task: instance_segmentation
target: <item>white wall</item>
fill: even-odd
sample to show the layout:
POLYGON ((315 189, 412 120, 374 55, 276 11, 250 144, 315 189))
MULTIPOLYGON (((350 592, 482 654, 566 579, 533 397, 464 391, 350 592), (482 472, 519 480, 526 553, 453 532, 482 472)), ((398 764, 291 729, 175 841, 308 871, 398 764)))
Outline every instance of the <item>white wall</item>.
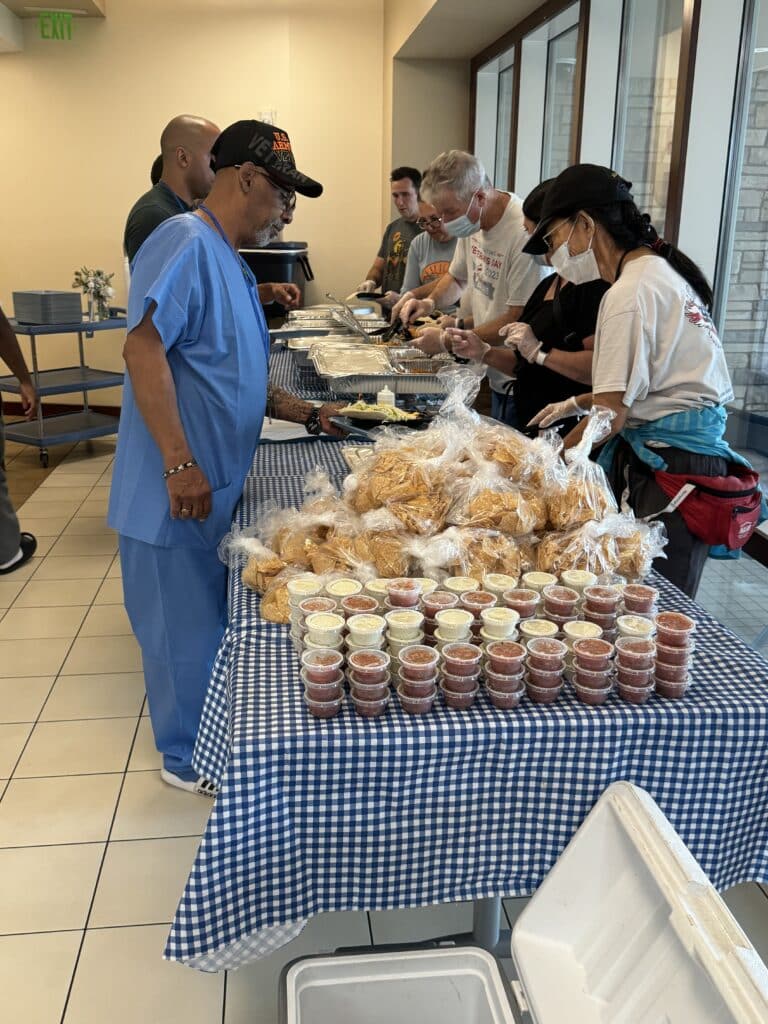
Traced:
POLYGON ((588 36, 588 46, 581 142, 580 161, 610 166, 612 161, 614 123, 621 40, 622 5, 614 0, 591 0, 588 36))
POLYGON ((528 37, 522 43, 520 95, 514 189, 519 196, 524 197, 540 182, 545 105, 548 39, 528 37))

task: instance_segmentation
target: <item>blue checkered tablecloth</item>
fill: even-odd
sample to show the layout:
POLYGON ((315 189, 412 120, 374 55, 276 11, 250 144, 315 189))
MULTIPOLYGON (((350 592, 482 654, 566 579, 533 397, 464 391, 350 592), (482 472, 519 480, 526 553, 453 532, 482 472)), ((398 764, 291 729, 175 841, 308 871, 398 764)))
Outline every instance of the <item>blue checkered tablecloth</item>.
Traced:
POLYGON ((302 368, 297 367, 295 361, 293 353, 282 345, 273 345, 270 355, 269 371, 271 383, 306 401, 316 400, 326 402, 337 401, 338 397, 331 392, 312 367, 302 368))
MULTIPOLYGON (((749 880, 768 882, 768 663, 662 579, 656 579, 663 607, 682 610, 698 619, 693 687, 681 703, 654 698, 639 708, 612 697, 603 708, 585 708, 567 691, 555 706, 537 706, 525 699, 515 712, 497 711, 482 692, 470 712, 453 712, 440 706, 427 716, 410 718, 393 702, 383 719, 359 719, 348 701, 339 717, 325 722, 312 719, 304 709, 297 662, 284 628, 236 614, 221 647, 205 707, 196 752, 196 767, 221 787, 167 942, 166 957, 206 971, 236 967, 268 953, 297 936, 309 917, 322 911, 377 910, 505 895, 521 896, 533 893, 608 784, 629 780, 650 792, 718 889, 749 880)), ((338 445, 301 442, 278 452, 260 448, 240 514, 243 523, 253 515, 262 486, 272 488, 273 495, 294 502, 301 468, 323 459, 334 476, 340 471, 338 445), (275 474, 278 463, 288 474, 282 481, 275 474)))

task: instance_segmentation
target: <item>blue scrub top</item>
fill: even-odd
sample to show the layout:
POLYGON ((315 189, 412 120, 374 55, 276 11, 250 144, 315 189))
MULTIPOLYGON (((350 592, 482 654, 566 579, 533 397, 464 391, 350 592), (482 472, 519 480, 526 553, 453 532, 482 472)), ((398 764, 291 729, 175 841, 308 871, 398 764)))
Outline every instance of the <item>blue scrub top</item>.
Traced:
POLYGON ((258 293, 256 279, 218 232, 198 217, 188 213, 170 219, 157 227, 138 252, 133 265, 127 324, 129 332, 141 322, 152 302, 157 305, 151 318, 162 340, 175 384, 180 416, 189 446, 212 487, 212 511, 205 523, 171 518, 162 457, 137 408, 130 380, 126 375, 107 523, 121 534, 156 546, 213 547, 227 533, 257 446, 265 413, 268 370, 269 333, 258 293))

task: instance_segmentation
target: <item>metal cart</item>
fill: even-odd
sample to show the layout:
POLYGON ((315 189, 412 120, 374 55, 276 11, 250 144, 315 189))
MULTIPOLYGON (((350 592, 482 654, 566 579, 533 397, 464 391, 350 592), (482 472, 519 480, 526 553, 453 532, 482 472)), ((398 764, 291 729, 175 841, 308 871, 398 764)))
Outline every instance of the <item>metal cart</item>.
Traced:
MULTIPOLYGON (((95 333, 126 328, 125 316, 115 315, 104 321, 63 324, 21 324, 14 320, 9 321, 16 334, 30 338, 33 381, 40 397, 81 392, 83 397, 83 408, 75 412, 43 417, 43 405, 39 402, 36 420, 30 422, 18 421, 5 424, 5 435, 7 440, 35 446, 40 450, 40 461, 45 468, 49 465, 48 445, 71 443, 117 433, 119 417, 91 411, 89 404, 89 391, 123 385, 124 373, 91 368, 85 362, 84 337, 91 338, 95 333), (78 334, 79 365, 48 370, 39 370, 36 339, 39 335, 78 334)), ((20 395, 19 380, 14 376, 0 376, 0 392, 20 395)))

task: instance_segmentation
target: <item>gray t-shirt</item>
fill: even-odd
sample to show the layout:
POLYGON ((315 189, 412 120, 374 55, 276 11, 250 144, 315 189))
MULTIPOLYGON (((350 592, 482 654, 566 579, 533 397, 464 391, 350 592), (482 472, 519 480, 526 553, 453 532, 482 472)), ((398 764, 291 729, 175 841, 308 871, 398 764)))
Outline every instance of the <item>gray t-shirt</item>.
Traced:
POLYGON ((403 291, 412 290, 426 284, 434 283, 449 271, 458 239, 452 238, 445 242, 439 242, 432 238, 427 232, 423 231, 415 237, 410 246, 402 288, 403 291))
POLYGON ((385 294, 388 291, 401 292, 408 253, 412 241, 419 233, 419 229, 415 222, 410 222, 402 218, 398 218, 389 224, 384 233, 378 257, 383 259, 385 263, 383 271, 382 290, 385 294))

